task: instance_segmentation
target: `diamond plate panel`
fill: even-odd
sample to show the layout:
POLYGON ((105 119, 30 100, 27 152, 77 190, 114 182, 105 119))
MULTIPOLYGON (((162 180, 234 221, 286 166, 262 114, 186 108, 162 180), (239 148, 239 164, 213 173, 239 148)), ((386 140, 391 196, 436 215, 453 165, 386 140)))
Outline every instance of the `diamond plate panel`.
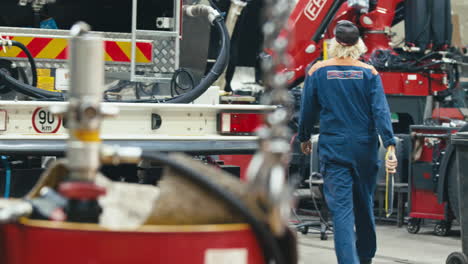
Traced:
POLYGON ((159 73, 167 73, 174 72, 177 66, 176 63, 176 58, 177 54, 176 49, 176 43, 175 38, 160 38, 160 39, 153 41, 153 49, 154 54, 153 59, 154 66, 153 67, 153 71, 159 73))

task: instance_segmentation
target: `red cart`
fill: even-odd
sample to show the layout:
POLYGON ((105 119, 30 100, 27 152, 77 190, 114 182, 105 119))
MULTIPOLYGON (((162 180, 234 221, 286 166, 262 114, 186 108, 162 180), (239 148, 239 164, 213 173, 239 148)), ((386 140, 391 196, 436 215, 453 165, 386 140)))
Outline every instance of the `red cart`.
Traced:
POLYGON ((440 165, 451 134, 457 132, 458 128, 438 126, 419 126, 411 126, 411 131, 415 143, 411 152, 412 156, 412 161, 409 168, 410 171, 409 176, 410 202, 409 206, 410 210, 409 216, 410 216, 407 227, 408 232, 414 234, 420 231, 421 219, 426 219, 439 220, 435 226, 434 231, 436 235, 445 236, 450 230, 454 216, 447 202, 438 203, 437 189, 439 178, 440 165))

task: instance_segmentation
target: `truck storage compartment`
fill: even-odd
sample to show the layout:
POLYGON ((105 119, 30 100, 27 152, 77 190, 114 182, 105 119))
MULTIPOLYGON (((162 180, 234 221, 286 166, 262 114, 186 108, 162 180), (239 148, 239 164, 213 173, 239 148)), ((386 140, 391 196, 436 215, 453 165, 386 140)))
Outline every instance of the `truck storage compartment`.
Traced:
MULTIPOLYGON (((82 0, 78 1, 72 0, 57 0, 56 3, 46 5, 40 12, 40 20, 43 21, 50 18, 54 19, 57 25, 58 29, 68 29, 77 21, 84 21, 91 25, 94 31, 119 32, 131 32, 132 1, 128 0, 82 0)), ((165 28, 157 28, 157 18, 172 18, 174 15, 174 0, 160 0, 156 1, 148 0, 138 0, 138 29, 149 30, 162 30, 165 28)), ((34 12, 30 5, 24 6, 18 6, 18 0, 2 0, 0 3, 0 26, 19 27, 38 27, 34 12)))

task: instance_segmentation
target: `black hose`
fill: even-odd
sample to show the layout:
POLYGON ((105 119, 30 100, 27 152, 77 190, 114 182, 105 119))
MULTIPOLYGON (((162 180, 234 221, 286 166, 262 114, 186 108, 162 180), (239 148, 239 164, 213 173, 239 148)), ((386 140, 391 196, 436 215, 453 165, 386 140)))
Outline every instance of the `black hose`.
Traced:
POLYGON ((37 70, 36 65, 34 59, 32 55, 26 46, 21 43, 16 41, 12 41, 12 46, 15 46, 21 49, 27 56, 31 67, 33 79, 32 77, 32 85, 28 85, 27 83, 20 82, 20 81, 7 74, 0 70, 0 78, 5 81, 9 88, 23 94, 34 98, 38 98, 42 99, 47 98, 63 98, 63 94, 58 92, 52 92, 37 88, 37 70))
POLYGON ((20 75, 22 79, 25 84, 29 84, 29 80, 28 79, 25 71, 24 68, 21 67, 17 69, 19 69, 19 75, 20 75))
POLYGON ((174 73, 172 78, 170 87, 171 91, 171 96, 174 97, 174 92, 176 95, 180 95, 180 92, 177 90, 179 89, 183 91, 186 91, 190 89, 194 89, 195 85, 195 82, 193 74, 191 72, 184 68, 180 68, 174 73), (190 83, 190 87, 182 87, 179 83, 178 79, 179 77, 182 73, 186 74, 188 76, 190 83))
POLYGON ((204 189, 212 193, 231 206, 231 208, 244 217, 247 223, 251 225, 252 229, 255 234, 262 249, 265 259, 265 263, 269 263, 273 260, 275 264, 284 264, 286 263, 283 257, 282 250, 278 245, 276 239, 269 231, 264 224, 259 221, 250 211, 241 200, 237 198, 231 193, 227 191, 207 178, 202 174, 183 164, 178 163, 171 159, 167 154, 143 152, 142 157, 143 159, 161 163, 168 166, 204 189))
POLYGON ((221 36, 221 48, 219 52, 218 58, 213 66, 207 76, 203 78, 201 82, 195 88, 188 92, 180 96, 173 98, 165 100, 165 103, 174 103, 178 104, 185 103, 190 103, 202 95, 219 77, 223 73, 227 66, 229 61, 230 41, 229 34, 222 17, 217 17, 213 22, 215 27, 221 36))
POLYGON ((433 56, 440 54, 436 52, 433 52, 429 53, 418 59, 411 64, 416 64, 422 61, 432 57, 433 56))
POLYGON ((16 41, 12 41, 12 46, 14 46, 20 48, 27 56, 29 63, 31 67, 32 75, 32 86, 37 87, 37 78, 38 80, 37 74, 37 70, 35 62, 33 57, 29 50, 25 45, 20 42, 16 41))
POLYGON ((217 10, 219 13, 223 13, 222 12, 219 8, 215 3, 213 0, 209 0, 210 6, 217 10))
POLYGON ((437 61, 435 62, 429 63, 419 66, 415 67, 411 67, 410 70, 413 71, 420 71, 428 68, 434 66, 444 64, 446 63, 442 61, 437 61))
POLYGON ((23 83, 12 77, 2 71, 0 71, 0 79, 4 81, 8 86, 9 88, 18 92, 25 95, 35 98, 62 98, 64 97, 62 93, 58 92, 54 92, 48 91, 23 83))

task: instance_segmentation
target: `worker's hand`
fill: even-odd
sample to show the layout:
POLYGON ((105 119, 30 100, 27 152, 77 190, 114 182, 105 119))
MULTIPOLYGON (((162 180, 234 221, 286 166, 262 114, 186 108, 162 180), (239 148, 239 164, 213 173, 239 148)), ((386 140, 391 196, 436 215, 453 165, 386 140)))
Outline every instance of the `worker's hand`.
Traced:
POLYGON ((385 163, 386 167, 388 173, 396 173, 396 169, 398 165, 398 161, 395 154, 395 146, 392 145, 387 148, 386 161, 385 159, 386 165, 385 163))
POLYGON ((312 147, 312 144, 310 140, 309 140, 305 142, 301 142, 301 148, 302 152, 306 155, 310 155, 312 147))

